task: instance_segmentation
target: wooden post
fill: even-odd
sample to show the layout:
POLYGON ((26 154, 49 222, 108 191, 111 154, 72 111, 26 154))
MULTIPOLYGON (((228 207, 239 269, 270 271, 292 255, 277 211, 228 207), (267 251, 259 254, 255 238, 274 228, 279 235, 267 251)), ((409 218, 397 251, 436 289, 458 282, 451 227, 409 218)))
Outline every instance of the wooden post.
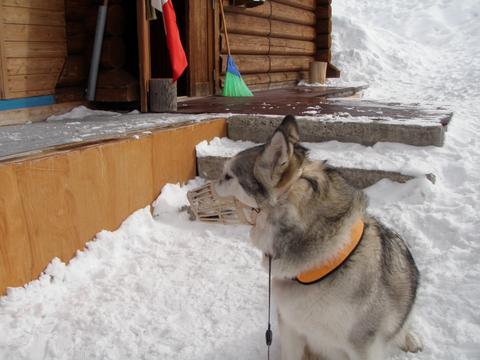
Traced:
POLYGON ((177 87, 176 83, 172 83, 172 78, 167 78, 163 79, 150 79, 150 110, 153 112, 177 112, 177 87))
POLYGON ((149 22, 146 18, 146 4, 144 0, 137 0, 137 25, 138 41, 139 53, 140 97, 140 102, 141 112, 148 112, 148 85, 151 78, 150 36, 149 22))
POLYGON ((310 63, 310 75, 309 82, 312 83, 319 83, 324 84, 326 79, 326 73, 328 62, 315 61, 310 63))

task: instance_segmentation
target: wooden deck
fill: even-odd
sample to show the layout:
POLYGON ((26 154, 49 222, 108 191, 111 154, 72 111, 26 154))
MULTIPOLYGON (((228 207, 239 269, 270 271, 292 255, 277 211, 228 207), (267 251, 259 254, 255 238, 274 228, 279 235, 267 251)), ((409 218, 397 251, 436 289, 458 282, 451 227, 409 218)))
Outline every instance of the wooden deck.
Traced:
POLYGON ((366 87, 353 87, 336 88, 328 87, 321 88, 301 87, 263 91, 256 92, 254 97, 240 97, 236 98, 230 97, 215 96, 192 99, 187 99, 179 103, 178 112, 191 114, 208 113, 222 113, 272 115, 281 115, 292 114, 298 116, 313 116, 318 117, 329 115, 358 118, 362 117, 385 122, 393 122, 404 121, 414 123, 418 125, 435 123, 447 126, 452 117, 452 113, 444 109, 438 108, 430 108, 413 104, 384 103, 357 99, 339 99, 342 97, 354 95, 366 87))

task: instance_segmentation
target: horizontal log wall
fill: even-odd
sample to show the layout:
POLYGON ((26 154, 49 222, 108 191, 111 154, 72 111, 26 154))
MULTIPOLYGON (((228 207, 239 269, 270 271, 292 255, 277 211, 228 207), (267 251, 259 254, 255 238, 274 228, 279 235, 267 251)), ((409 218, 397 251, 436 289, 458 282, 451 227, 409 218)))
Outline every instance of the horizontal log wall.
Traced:
POLYGON ((57 257, 66 262, 102 229, 114 231, 131 212, 149 205, 158 196, 161 189, 166 183, 184 182, 196 176, 195 145, 202 141, 226 135, 225 120, 212 121, 180 126, 176 128, 154 131, 151 135, 139 134, 140 138, 118 140, 51 153, 42 157, 26 159, 21 161, 0 163, 0 260, 0 296, 9 287, 21 286, 38 277, 52 259, 57 257))
POLYGON ((18 98, 32 96, 54 94, 57 80, 65 60, 66 50, 65 17, 63 0, 0 0, 0 98, 18 98))
MULTIPOLYGON (((227 28, 229 34, 230 46, 234 59, 246 83, 252 89, 264 89, 289 86, 295 85, 298 81, 304 78, 309 67, 309 63, 315 59, 317 46, 317 27, 316 0, 266 0, 265 4, 252 8, 247 8, 230 5, 230 1, 224 0, 227 28)), ((221 30, 220 46, 221 84, 226 70, 226 63, 227 53, 225 37, 221 30)))

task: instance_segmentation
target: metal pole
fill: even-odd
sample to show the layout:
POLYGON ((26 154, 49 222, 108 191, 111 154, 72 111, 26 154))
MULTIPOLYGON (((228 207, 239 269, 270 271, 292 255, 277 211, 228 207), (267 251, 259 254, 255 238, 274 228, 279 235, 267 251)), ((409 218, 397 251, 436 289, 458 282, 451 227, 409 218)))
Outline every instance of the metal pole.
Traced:
POLYGON ((87 88, 87 92, 86 99, 89 101, 95 101, 96 86, 100 59, 103 41, 106 19, 108 4, 108 0, 104 0, 104 4, 99 7, 97 19, 95 36, 90 68, 87 88))

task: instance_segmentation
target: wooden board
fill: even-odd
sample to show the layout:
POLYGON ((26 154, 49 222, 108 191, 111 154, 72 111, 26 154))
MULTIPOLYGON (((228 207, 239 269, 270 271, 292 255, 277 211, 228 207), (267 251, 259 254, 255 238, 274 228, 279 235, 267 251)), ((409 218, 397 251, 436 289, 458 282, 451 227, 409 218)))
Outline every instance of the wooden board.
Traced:
POLYGON ((57 256, 63 261, 67 261, 102 229, 114 230, 134 211, 148 205, 158 196, 161 189, 167 182, 184 182, 196 175, 195 145, 203 140, 209 140, 216 136, 226 136, 226 125, 224 120, 216 120, 159 131, 133 139, 126 139, 86 146, 67 151, 54 152, 47 156, 0 164, 0 187, 8 190, 0 192, 0 203, 8 205, 0 207, 0 295, 10 286, 20 286, 38 277, 52 259, 57 256))
MULTIPOLYGON (((281 38, 270 38, 266 37, 249 35, 231 34, 229 37, 229 42, 232 54, 261 54, 284 55, 315 55, 315 43, 311 41, 297 40, 281 38)), ((224 35, 221 36, 221 50, 223 54, 227 54, 226 44, 224 35)))
POLYGON ((71 110, 75 107, 87 104, 83 101, 75 101, 73 102, 65 102, 57 104, 52 105, 35 107, 23 109, 10 110, 6 111, 0 111, 0 126, 6 125, 21 124, 29 122, 43 121, 47 118, 52 115, 57 115, 65 113, 71 110))
POLYGON ((266 36, 270 34, 274 37, 301 40, 314 40, 316 35, 315 27, 311 26, 295 24, 283 21, 272 20, 235 13, 227 13, 226 17, 229 33, 233 33, 251 35, 257 35, 266 36))
POLYGON ((63 11, 64 4, 64 0, 1 0, 1 3, 5 6, 16 7, 36 9, 45 9, 52 10, 63 11))
POLYGON ((211 1, 207 0, 197 0, 189 2, 188 11, 188 35, 187 39, 188 43, 187 50, 189 66, 187 68, 189 83, 189 96, 204 96, 213 94, 214 90, 214 75, 215 61, 214 57, 216 44, 214 30, 214 21, 213 12, 217 2, 213 6, 211 1))
POLYGON ((63 7, 63 1, 57 0, 48 1, 34 0, 0 0, 1 9, 0 14, 0 98, 7 99, 53 94, 55 86, 64 62, 66 53, 65 19, 63 7))
POLYGON ((61 42, 65 41, 65 30, 63 27, 51 26, 38 25, 18 24, 5 24, 3 28, 5 41, 28 42, 61 42))
MULTIPOLYGON (((256 7, 249 8, 234 6, 225 6, 225 13, 240 13, 246 15, 273 19, 283 21, 290 23, 314 26, 316 22, 316 16, 314 11, 306 10, 305 9, 276 2, 267 0, 264 5, 256 7)), ((228 4, 227 0, 226 4, 228 4)))
MULTIPOLYGON (((305 56, 286 56, 274 55, 270 56, 266 55, 235 55, 235 61, 239 69, 242 74, 255 73, 260 73, 290 71, 301 71, 308 70, 310 61, 313 61, 313 57, 305 56)), ((222 55, 222 74, 224 74, 226 70, 226 55, 222 55)))
POLYGON ((37 58, 33 61, 27 58, 8 58, 6 61, 6 69, 9 76, 17 75, 38 74, 48 74, 52 73, 57 74, 61 71, 64 61, 64 58, 37 58))
POLYGON ((148 88, 151 77, 151 64, 150 41, 150 29, 148 21, 146 19, 146 12, 145 1, 141 0, 137 0, 137 33, 138 41, 139 63, 139 77, 140 99, 140 108, 141 112, 148 112, 148 88))
POLYGON ((8 7, 4 7, 2 13, 0 15, 2 20, 4 24, 20 24, 39 25, 58 26, 63 27, 65 23, 65 19, 63 11, 56 11, 24 8, 8 7))

